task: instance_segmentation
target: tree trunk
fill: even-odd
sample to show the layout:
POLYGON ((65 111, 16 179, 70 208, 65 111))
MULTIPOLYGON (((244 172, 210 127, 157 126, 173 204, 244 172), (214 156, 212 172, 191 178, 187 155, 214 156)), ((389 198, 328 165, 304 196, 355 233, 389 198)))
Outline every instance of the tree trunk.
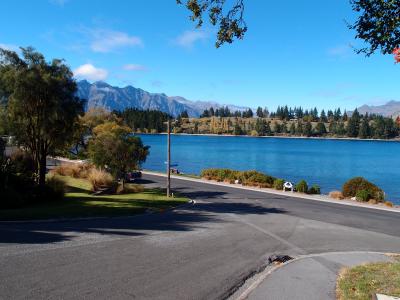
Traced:
POLYGON ((42 150, 40 154, 39 169, 39 182, 38 180, 39 185, 45 185, 46 177, 45 179, 46 173, 46 158, 47 154, 46 152, 42 150))

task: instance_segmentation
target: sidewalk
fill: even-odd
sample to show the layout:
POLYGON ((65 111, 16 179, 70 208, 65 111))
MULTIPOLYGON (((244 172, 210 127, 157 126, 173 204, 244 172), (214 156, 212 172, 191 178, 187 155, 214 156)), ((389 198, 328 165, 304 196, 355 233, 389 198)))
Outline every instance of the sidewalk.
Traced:
POLYGON ((305 300, 336 299, 336 282, 337 276, 341 268, 347 266, 354 266, 371 262, 386 261, 390 261, 391 258, 382 253, 364 252, 350 252, 346 253, 330 253, 307 256, 293 260, 273 270, 267 269, 256 277, 251 284, 235 293, 231 299, 238 299, 260 300, 258 299, 281 300, 303 299, 305 300))

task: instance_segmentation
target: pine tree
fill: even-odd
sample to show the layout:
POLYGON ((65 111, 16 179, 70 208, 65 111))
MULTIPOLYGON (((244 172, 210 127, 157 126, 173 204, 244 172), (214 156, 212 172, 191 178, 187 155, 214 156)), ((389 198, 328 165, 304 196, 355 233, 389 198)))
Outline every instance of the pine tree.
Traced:
POLYGON ((257 117, 262 118, 264 117, 263 111, 261 107, 258 107, 256 113, 257 117))
POLYGON ((309 137, 312 135, 312 126, 311 122, 306 122, 306 123, 303 130, 303 135, 309 137))
POLYGON ((360 120, 360 116, 357 109, 355 109, 351 117, 348 122, 347 127, 347 135, 350 137, 357 137, 359 133, 360 124, 359 126, 360 120))
POLYGON ((319 122, 316 127, 315 130, 315 134, 318 136, 322 136, 326 134, 327 133, 325 125, 323 122, 319 122))
POLYGON ((328 120, 324 110, 322 110, 321 113, 320 118, 321 122, 326 122, 324 123, 328 122, 328 120))
POLYGON ((363 139, 370 137, 371 133, 371 131, 368 120, 364 118, 361 123, 358 136, 363 139))
POLYGON ((290 128, 290 135, 295 135, 296 133, 296 127, 294 122, 292 122, 290 128))

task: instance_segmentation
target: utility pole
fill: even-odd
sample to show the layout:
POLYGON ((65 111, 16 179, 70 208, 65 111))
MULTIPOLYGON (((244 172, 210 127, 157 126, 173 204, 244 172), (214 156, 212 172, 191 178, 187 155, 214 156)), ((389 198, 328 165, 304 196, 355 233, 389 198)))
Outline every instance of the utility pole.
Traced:
POLYGON ((168 135, 167 136, 167 197, 170 197, 170 185, 171 181, 170 174, 171 160, 170 162, 171 156, 170 148, 171 142, 170 138, 171 132, 171 122, 168 118, 167 127, 167 131, 168 135))

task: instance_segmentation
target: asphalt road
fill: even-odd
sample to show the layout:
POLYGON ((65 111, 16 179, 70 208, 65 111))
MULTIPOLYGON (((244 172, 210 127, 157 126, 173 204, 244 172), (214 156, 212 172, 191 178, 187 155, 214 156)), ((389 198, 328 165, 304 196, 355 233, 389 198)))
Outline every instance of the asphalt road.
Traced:
MULTIPOLYGON (((185 194, 197 202, 193 205, 189 204, 178 209, 160 214, 145 215, 133 217, 77 221, 27 223, 0 223, 0 299, 74 299, 78 298, 93 299, 224 299, 247 277, 264 265, 271 254, 287 254, 293 256, 340 251, 363 251, 400 252, 400 214, 396 213, 306 200, 174 179, 172 185, 174 190, 185 194)), ((149 185, 164 184, 165 178, 145 174, 143 183, 149 185)))

